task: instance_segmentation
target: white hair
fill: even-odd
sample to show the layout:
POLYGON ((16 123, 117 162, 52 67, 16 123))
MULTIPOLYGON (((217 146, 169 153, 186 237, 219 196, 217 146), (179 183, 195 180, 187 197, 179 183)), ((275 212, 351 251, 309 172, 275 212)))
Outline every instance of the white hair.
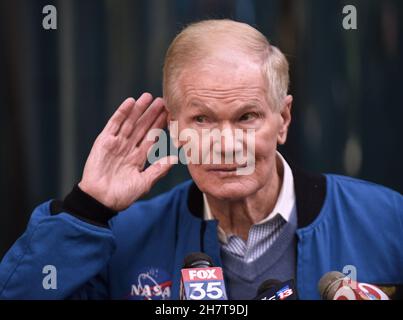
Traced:
POLYGON ((177 103, 180 93, 177 83, 180 75, 183 70, 198 61, 202 61, 208 55, 213 43, 231 39, 237 46, 237 50, 244 51, 253 59, 257 60, 262 66, 262 71, 267 83, 268 100, 273 111, 278 111, 282 108, 284 99, 287 95, 289 84, 289 66, 286 58, 280 50, 271 44, 263 34, 254 28, 247 24, 225 19, 221 20, 206 20, 192 24, 183 29, 175 38, 168 49, 165 58, 163 73, 163 95, 169 110, 177 103))

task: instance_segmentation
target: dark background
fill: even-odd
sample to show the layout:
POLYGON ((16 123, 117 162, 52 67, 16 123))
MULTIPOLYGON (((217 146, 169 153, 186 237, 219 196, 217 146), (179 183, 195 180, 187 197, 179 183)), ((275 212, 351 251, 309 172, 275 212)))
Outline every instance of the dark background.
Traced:
MULTIPOLYGON (((53 0, 0 0, 0 257, 23 231, 34 207, 40 203, 52 198, 62 198, 80 178, 84 163, 94 140, 116 107, 128 96, 138 97, 143 91, 149 91, 156 96, 161 94, 161 70, 165 51, 176 33, 188 23, 205 18, 229 18, 250 23, 261 31, 288 56, 291 66, 291 92, 294 96, 293 121, 287 145, 281 150, 292 161, 312 171, 345 174, 382 184, 402 192, 403 186, 401 165, 403 158, 401 138, 403 112, 401 99, 403 76, 402 24, 403 0, 364 0, 360 1, 322 0, 141 0, 137 1, 121 0, 53 0), (358 30, 344 30, 342 26, 342 8, 349 4, 355 5, 358 13, 358 30), (55 5, 58 13, 57 30, 43 30, 42 25, 42 8, 48 4, 55 5)), ((188 178, 185 166, 176 166, 167 177, 158 183, 149 196, 159 193, 188 178)))

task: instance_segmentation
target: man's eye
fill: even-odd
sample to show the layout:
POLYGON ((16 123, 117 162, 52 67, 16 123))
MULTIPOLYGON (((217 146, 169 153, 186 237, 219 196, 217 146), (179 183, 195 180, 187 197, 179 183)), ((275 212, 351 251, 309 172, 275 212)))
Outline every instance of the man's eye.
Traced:
POLYGON ((245 113, 247 114, 243 114, 239 119, 241 121, 248 121, 253 119, 257 117, 256 116, 254 113, 245 113))
POLYGON ((200 116, 196 116, 195 115, 194 120, 199 123, 203 123, 207 122, 207 118, 206 116, 198 115, 200 116))

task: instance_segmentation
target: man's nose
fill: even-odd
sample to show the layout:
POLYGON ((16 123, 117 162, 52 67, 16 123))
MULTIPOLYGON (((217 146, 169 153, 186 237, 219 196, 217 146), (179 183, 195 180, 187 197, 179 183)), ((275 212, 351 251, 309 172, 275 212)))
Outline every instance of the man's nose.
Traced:
MULTIPOLYGON (((221 129, 221 139, 220 143, 221 147, 220 150, 216 150, 215 152, 219 152, 224 156, 233 156, 237 153, 242 152, 243 148, 242 136, 236 131, 240 129, 234 129, 231 125, 223 125, 221 129)), ((217 146, 220 144, 216 144, 217 146)))

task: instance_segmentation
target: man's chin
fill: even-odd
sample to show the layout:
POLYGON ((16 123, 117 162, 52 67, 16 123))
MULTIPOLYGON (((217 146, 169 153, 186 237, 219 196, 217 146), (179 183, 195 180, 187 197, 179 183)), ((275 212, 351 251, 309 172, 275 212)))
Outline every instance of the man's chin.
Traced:
POLYGON ((231 182, 220 182, 213 184, 213 183, 203 187, 203 192, 208 194, 217 199, 231 201, 242 199, 247 197, 253 194, 257 191, 258 187, 256 185, 249 183, 243 183, 240 181, 235 181, 231 182))

